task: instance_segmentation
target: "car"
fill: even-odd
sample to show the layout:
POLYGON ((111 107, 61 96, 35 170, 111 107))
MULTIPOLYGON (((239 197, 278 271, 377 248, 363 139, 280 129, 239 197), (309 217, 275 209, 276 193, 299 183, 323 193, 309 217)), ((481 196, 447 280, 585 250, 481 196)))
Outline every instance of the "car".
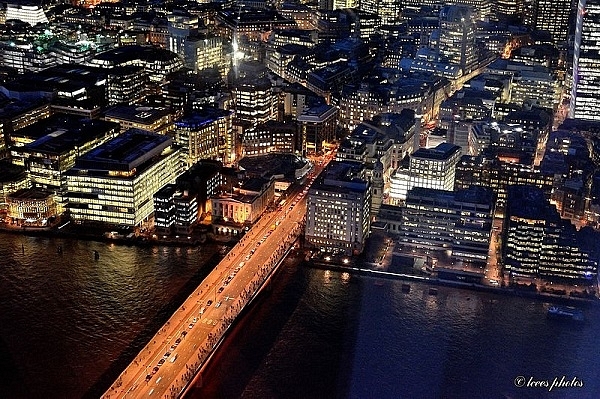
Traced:
POLYGON ((170 356, 171 352, 166 352, 163 357, 164 358, 168 358, 170 356))
POLYGON ((220 287, 218 291, 218 293, 222 293, 224 289, 224 287, 220 287))
POLYGON ((196 323, 198 319, 196 318, 198 317, 194 317, 192 322, 195 323, 196 323))
POLYGON ((153 374, 157 374, 155 373, 159 371, 159 367, 157 366, 153 368, 152 373, 153 374))
POLYGON ((212 300, 208 300, 207 302, 207 306, 211 306, 213 302, 212 300))
POLYGON ((216 302, 218 303, 214 306, 217 308, 221 306, 221 302, 216 302))
POLYGON ((182 331, 181 333, 182 337, 185 337, 187 335, 187 331, 182 331))
POLYGON ((171 351, 174 351, 176 349, 176 345, 172 345, 170 348, 171 351))
POLYGON ((152 374, 147 374, 146 379, 146 381, 148 381, 152 378, 152 374))
POLYGON ((190 323, 188 327, 190 329, 192 329, 194 325, 193 323, 190 323))
POLYGON ((164 365, 165 359, 163 358, 158 361, 158 366, 161 366, 163 363, 164 365))
POLYGON ((205 309, 205 307, 202 307, 199 312, 200 316, 201 315, 204 313, 205 309))
POLYGON ((181 338, 178 338, 175 342, 175 344, 179 344, 181 342, 181 338))
POLYGON ((247 255, 245 258, 246 261, 250 259, 251 257, 251 255, 247 255))

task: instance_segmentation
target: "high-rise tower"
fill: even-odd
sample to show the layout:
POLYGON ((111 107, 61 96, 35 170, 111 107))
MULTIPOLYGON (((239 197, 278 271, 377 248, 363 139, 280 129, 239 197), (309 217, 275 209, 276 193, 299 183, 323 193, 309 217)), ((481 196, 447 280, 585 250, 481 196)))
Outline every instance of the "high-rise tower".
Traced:
POLYGON ((579 0, 577 13, 573 62, 573 80, 569 118, 600 120, 600 0, 579 0))
POLYGON ((477 57, 475 41, 475 25, 472 14, 471 8, 466 6, 452 5, 446 5, 440 10, 439 54, 444 57, 452 64, 459 65, 464 74, 469 73, 474 67, 477 61, 477 57))

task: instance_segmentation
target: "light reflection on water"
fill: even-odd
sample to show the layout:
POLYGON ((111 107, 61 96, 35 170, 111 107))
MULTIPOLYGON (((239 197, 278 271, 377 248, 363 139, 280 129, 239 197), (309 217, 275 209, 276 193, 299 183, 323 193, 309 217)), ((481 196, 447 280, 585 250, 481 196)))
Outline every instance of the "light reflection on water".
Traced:
POLYGON ((166 318, 174 300, 181 300, 187 284, 204 272, 201 267, 218 249, 215 245, 196 248, 153 247, 140 248, 93 242, 0 234, 0 359, 0 391, 3 397, 81 398, 116 361, 126 365, 125 359, 137 352, 152 333, 166 318), (99 251, 100 259, 94 260, 94 250, 99 251), (56 249, 62 245, 62 254, 56 249))

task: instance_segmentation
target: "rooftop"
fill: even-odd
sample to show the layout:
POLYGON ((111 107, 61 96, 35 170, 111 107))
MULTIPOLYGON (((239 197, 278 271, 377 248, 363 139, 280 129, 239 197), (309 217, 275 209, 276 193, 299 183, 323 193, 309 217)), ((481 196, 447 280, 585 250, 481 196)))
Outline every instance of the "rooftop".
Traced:
POLYGON ((151 123, 164 117, 170 113, 168 109, 160 107, 154 107, 130 105, 117 105, 107 110, 105 114, 105 118, 111 118, 129 121, 139 123, 151 123))
POLYGON ((81 169, 130 171, 157 155, 172 144, 172 140, 170 137, 153 133, 139 129, 130 129, 122 134, 85 154, 76 161, 76 168, 81 169))
POLYGON ((224 118, 233 114, 233 111, 221 109, 217 108, 206 107, 201 109, 193 111, 185 116, 175 123, 175 126, 178 128, 199 129, 216 121, 216 120, 224 118))
POLYGON ((454 154, 460 151, 460 147, 456 145, 446 142, 440 144, 434 148, 420 148, 415 152, 412 155, 413 158, 422 158, 439 160, 443 160, 447 159, 454 154))

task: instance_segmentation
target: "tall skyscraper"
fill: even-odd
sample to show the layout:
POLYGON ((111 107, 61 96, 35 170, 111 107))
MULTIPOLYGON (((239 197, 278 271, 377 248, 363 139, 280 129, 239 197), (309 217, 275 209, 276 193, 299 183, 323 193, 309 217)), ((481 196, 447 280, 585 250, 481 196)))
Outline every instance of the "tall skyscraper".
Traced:
POLYGON ((600 120, 600 0, 579 0, 577 14, 575 37, 575 44, 573 60, 573 80, 569 118, 600 120))
POLYGON ((469 73, 474 67, 477 61, 477 57, 475 41, 475 25, 472 14, 472 9, 466 6, 452 5, 447 5, 442 8, 440 12, 439 51, 440 55, 447 58, 448 62, 459 66, 464 73, 469 73))
POLYGON ((569 16, 572 2, 569 0, 533 0, 531 3, 531 15, 526 17, 531 18, 531 25, 535 30, 546 31, 551 33, 553 42, 558 46, 565 46, 569 30, 569 16))

